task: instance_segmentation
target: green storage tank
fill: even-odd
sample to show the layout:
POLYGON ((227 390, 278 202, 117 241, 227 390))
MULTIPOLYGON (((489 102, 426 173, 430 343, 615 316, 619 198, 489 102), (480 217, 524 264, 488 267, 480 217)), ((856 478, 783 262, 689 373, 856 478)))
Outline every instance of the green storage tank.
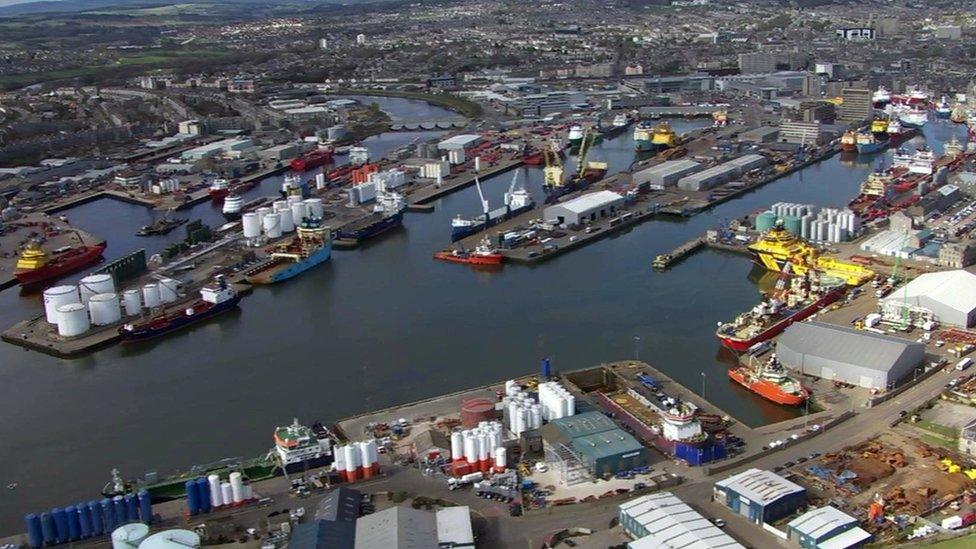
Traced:
POLYGON ((802 223, 801 218, 797 216, 790 216, 788 215, 783 217, 784 224, 784 228, 790 233, 799 236, 801 235, 801 231, 802 223))
POLYGON ((767 211, 760 214, 756 217, 755 226, 756 230, 760 232, 765 232, 773 228, 777 219, 775 214, 771 211, 767 211))

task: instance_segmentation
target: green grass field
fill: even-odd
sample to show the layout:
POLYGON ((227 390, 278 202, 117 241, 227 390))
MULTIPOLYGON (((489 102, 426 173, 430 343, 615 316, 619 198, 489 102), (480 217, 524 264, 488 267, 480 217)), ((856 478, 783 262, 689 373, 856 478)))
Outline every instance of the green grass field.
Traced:
POLYGON ((971 549, 976 546, 976 534, 971 534, 971 535, 932 544, 920 545, 912 545, 911 547, 930 549, 971 549))

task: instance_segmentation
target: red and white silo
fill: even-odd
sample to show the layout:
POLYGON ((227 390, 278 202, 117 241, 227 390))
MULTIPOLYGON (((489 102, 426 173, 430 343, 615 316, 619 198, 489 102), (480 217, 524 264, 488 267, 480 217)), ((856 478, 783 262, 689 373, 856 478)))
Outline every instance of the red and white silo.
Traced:
POLYGON ((343 451, 345 454, 346 478, 347 482, 354 482, 360 478, 359 475, 359 452, 355 444, 350 444, 343 447, 343 451))
POLYGON ((344 480, 346 475, 345 457, 345 453, 342 446, 337 446, 333 448, 334 460, 334 469, 344 480))
POLYGON ((477 464, 478 458, 477 438, 475 436, 471 431, 464 431, 463 435, 464 439, 464 457, 467 462, 473 466, 477 464))
POLYGON ((369 460, 369 467, 373 475, 380 474, 379 454, 376 439, 371 439, 366 442, 370 459, 369 460))
POLYGON ((499 446, 494 449, 494 468, 495 472, 501 473, 505 471, 507 467, 507 457, 506 448, 499 446))
POLYGON ((464 461, 464 437, 463 432, 459 430, 456 430, 451 433, 451 457, 453 462, 464 461))
POLYGON ((481 433, 478 437, 478 466, 482 472, 486 472, 490 467, 489 455, 490 456, 489 438, 487 434, 481 433))

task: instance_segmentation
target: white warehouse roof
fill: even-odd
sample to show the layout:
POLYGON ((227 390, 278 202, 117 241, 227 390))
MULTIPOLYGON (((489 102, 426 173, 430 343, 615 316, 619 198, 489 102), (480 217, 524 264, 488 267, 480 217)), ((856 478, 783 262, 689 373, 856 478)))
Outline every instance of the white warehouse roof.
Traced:
POLYGON ((670 492, 660 492, 631 500, 620 505, 620 511, 632 518, 648 530, 649 534, 627 545, 633 549, 661 549, 680 548, 703 549, 715 548, 738 549, 744 547, 670 492))
POLYGON ((442 149, 458 149, 467 147, 477 142, 481 139, 481 136, 476 134, 462 134, 440 141, 438 147, 442 149))
POLYGON ((578 214, 591 211, 605 205, 612 204, 621 200, 622 195, 606 190, 596 192, 587 194, 559 204, 561 207, 578 214))
POLYGON ((440 509, 436 513, 436 521, 438 542, 441 546, 474 547, 475 543, 470 515, 470 510, 468 506, 457 506, 440 509))
POLYGON ((857 523, 857 519, 829 505, 823 507, 811 510, 796 518, 789 522, 789 526, 801 534, 807 535, 817 539, 839 527, 857 523))
POLYGON ((755 502, 765 505, 775 502, 783 497, 794 493, 805 492, 804 488, 772 472, 753 468, 715 483, 716 487, 730 490, 755 502))
POLYGON ((976 275, 965 270, 948 271, 922 274, 907 284, 893 291, 887 299, 924 307, 931 308, 925 301, 932 301, 960 312, 966 314, 976 309, 976 275))

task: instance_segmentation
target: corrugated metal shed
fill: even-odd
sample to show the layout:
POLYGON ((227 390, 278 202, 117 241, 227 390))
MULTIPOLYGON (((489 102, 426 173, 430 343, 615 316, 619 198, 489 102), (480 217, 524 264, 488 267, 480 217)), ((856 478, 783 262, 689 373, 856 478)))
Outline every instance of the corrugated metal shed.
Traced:
POLYGON ((358 490, 342 486, 331 491, 318 505, 315 512, 315 519, 323 520, 353 522, 359 517, 362 499, 362 493, 358 490))
POLYGON ((629 544, 630 548, 640 549, 661 548, 707 548, 738 549, 744 547, 670 492, 660 492, 631 500, 620 505, 620 522, 629 533, 640 538, 629 544))
POLYGON ((934 312, 939 322, 964 327, 972 326, 976 316, 976 274, 965 270, 948 271, 922 274, 906 285, 894 290, 884 301, 892 301, 926 308, 934 312))
POLYGON ((616 428, 611 430, 580 437, 574 438, 572 442, 572 447, 586 462, 596 464, 599 460, 612 457, 625 455, 644 450, 643 446, 632 436, 620 429, 616 428))
POLYGON ((297 525, 294 529, 288 543, 288 549, 352 549, 356 546, 355 542, 356 526, 355 522, 345 522, 337 521, 317 520, 297 525))
POLYGON ((613 421, 601 413, 593 411, 552 420, 549 424, 556 428, 568 439, 573 439, 615 429, 617 428, 613 421))
POLYGON ((772 472, 753 468, 715 483, 715 486, 726 490, 730 490, 753 501, 766 506, 786 496, 799 493, 806 493, 804 488, 772 472))
POLYGON ((436 512, 436 521, 438 541, 441 547, 475 547, 469 506, 456 506, 441 509, 436 512))
POLYGON ((355 549, 428 549, 438 546, 436 521, 434 513, 405 507, 393 507, 361 518, 356 522, 355 539, 355 549))
POLYGON ((825 506, 807 512, 789 522, 788 527, 801 534, 809 536, 818 541, 825 535, 835 530, 857 524, 857 519, 831 506, 825 506))

